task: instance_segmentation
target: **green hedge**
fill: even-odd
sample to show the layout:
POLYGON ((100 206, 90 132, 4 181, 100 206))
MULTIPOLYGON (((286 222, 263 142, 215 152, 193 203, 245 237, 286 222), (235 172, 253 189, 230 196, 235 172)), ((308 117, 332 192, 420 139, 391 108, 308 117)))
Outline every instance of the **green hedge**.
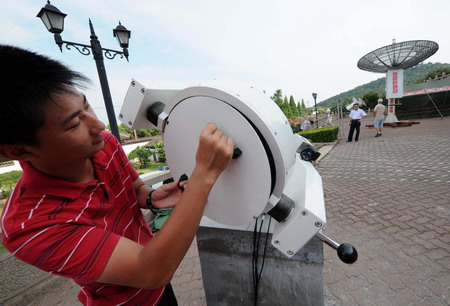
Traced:
POLYGON ((312 142, 318 143, 325 142, 333 142, 337 140, 338 138, 339 127, 338 126, 335 126, 331 127, 317 128, 305 130, 298 133, 300 135, 306 138, 312 142))

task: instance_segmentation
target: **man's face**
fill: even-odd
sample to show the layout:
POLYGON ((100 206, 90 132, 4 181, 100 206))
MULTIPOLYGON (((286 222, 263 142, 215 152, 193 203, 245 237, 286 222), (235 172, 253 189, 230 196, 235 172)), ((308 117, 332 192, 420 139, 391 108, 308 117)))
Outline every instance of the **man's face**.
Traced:
POLYGON ((353 107, 354 110, 358 110, 359 109, 359 105, 358 104, 354 104, 353 107))
POLYGON ((84 95, 73 88, 73 94, 63 94, 52 97, 55 103, 51 103, 46 116, 47 117, 46 124, 36 132, 36 137, 39 145, 33 146, 39 162, 52 166, 72 164, 76 164, 85 161, 103 148, 104 144, 102 133, 106 125, 99 121, 89 104, 84 95))

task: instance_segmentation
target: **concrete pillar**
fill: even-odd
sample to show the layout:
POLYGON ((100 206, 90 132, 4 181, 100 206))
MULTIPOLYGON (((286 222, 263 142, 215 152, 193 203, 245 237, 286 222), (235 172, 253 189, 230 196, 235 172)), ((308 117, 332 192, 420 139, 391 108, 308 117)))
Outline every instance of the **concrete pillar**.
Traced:
POLYGON ((388 114, 384 122, 387 123, 394 123, 399 122, 395 114, 395 99, 393 98, 389 98, 388 101, 388 114))
MULTIPOLYGON (((216 306, 235 305, 254 305, 254 295, 252 271, 253 239, 253 231, 209 227, 201 226, 197 234, 197 241, 207 304, 216 306)), ((295 305, 324 305, 323 275, 323 263, 322 242, 315 237, 293 257, 289 259, 271 245, 271 234, 269 234, 265 262, 258 290, 258 305, 282 306, 295 305)), ((258 260, 258 271, 261 265, 263 249, 266 236, 265 232, 261 234, 260 243, 260 256, 258 260)))

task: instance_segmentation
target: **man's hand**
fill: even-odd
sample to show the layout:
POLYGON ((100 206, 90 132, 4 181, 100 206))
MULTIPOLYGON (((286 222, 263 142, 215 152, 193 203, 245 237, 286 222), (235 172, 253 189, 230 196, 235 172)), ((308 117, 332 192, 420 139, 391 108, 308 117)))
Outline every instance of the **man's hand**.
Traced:
POLYGON ((179 183, 181 187, 185 187, 187 185, 187 181, 181 181, 180 183, 178 179, 176 182, 169 183, 163 185, 157 189, 152 193, 152 202, 156 208, 161 209, 173 207, 178 203, 180 199, 182 194, 182 190, 178 186, 179 183))
POLYGON ((196 167, 194 171, 200 175, 207 182, 213 184, 221 173, 227 166, 231 160, 234 148, 234 142, 232 138, 228 138, 222 131, 218 129, 216 123, 209 123, 202 132, 200 136, 198 149, 196 156, 196 167))

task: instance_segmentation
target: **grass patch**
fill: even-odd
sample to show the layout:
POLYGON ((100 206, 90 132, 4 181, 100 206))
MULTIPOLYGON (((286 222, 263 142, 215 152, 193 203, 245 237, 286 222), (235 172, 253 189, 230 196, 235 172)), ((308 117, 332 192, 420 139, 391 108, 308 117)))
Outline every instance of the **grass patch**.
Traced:
POLYGON ((9 251, 1 244, 1 243, 0 241, 0 254, 7 252, 9 251))
POLYGON ((150 172, 157 171, 164 168, 164 167, 168 165, 166 163, 154 162, 147 167, 145 168, 140 168, 140 165, 138 164, 133 164, 133 166, 137 171, 140 174, 138 175, 144 174, 150 172))

